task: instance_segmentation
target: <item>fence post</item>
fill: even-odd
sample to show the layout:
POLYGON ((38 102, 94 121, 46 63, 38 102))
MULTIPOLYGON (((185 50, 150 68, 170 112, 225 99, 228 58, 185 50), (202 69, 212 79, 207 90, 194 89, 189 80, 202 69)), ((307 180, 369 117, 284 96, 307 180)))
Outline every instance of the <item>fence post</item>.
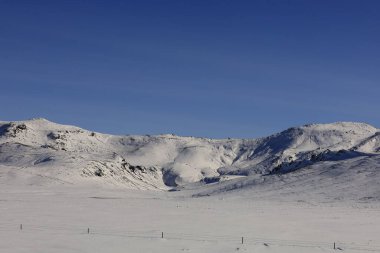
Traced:
POLYGON ((162 231, 161 238, 164 238, 164 233, 162 231))
POLYGON ((22 230, 23 229, 23 225, 21 223, 20 225, 20 230, 22 230))
POLYGON ((88 227, 87 231, 89 235, 90 232, 90 229, 88 227))
POLYGON ((336 249, 336 245, 334 241, 334 247, 333 245, 334 251, 336 249))
POLYGON ((241 244, 245 243, 244 242, 244 237, 241 237, 241 244))

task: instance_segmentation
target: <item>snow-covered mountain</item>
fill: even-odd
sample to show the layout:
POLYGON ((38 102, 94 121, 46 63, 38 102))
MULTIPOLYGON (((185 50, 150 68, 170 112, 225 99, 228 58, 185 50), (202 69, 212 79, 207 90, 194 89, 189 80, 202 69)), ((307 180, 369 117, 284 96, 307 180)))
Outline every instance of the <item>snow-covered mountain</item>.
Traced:
MULTIPOLYGON (((291 178, 305 170, 315 172, 330 171, 339 167, 342 173, 352 173, 352 169, 356 168, 364 173, 371 171, 371 180, 377 179, 380 168, 380 130, 365 123, 342 122, 327 124, 315 124, 292 128, 265 138, 253 139, 226 139, 218 140, 170 135, 144 136, 116 136, 92 132, 76 127, 57 124, 43 119, 31 119, 33 120, 10 122, 0 122, 0 161, 2 177, 9 179, 22 176, 26 183, 31 184, 61 183, 66 184, 91 184, 109 186, 113 185, 135 189, 160 189, 165 190, 197 187, 201 189, 198 194, 208 194, 235 189, 248 188, 253 185, 267 183, 278 179, 291 178)), ((372 195, 380 196, 378 184, 379 181, 375 181, 372 195)), ((354 174, 350 176, 351 183, 357 179, 354 174)))

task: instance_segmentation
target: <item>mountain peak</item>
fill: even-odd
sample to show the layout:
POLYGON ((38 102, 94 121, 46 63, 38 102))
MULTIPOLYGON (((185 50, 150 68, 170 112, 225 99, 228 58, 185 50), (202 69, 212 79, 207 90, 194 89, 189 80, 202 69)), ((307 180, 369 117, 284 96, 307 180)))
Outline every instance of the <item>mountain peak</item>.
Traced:
POLYGON ((380 141, 377 129, 365 123, 349 122, 339 122, 327 124, 312 124, 290 128, 282 132, 263 138, 251 140, 235 139, 234 141, 184 137, 171 135, 151 136, 115 136, 92 132, 77 127, 57 124, 43 118, 35 118, 26 121, 4 122, 0 125, 0 164, 50 168, 54 164, 68 169, 67 177, 63 180, 70 180, 73 173, 75 180, 81 181, 85 178, 89 180, 100 177, 114 183, 151 187, 164 188, 165 184, 170 186, 183 185, 213 178, 219 179, 226 176, 244 176, 269 173, 280 165, 297 161, 303 164, 308 164, 311 155, 318 157, 327 157, 318 154, 327 150, 335 152, 342 150, 353 150, 368 154, 377 154, 380 149, 380 141), (307 162, 303 163, 304 158, 307 162))
POLYGON ((299 128, 310 128, 319 129, 338 128, 352 128, 350 129, 358 128, 372 130, 376 129, 376 128, 369 124, 360 122, 340 121, 337 122, 327 123, 320 124, 322 123, 305 124, 299 128))

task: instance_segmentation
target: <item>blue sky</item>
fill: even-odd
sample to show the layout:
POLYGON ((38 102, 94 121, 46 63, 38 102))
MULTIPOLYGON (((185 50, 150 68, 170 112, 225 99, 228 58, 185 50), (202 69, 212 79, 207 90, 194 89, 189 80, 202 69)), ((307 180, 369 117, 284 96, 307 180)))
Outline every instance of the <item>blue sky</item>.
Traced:
POLYGON ((77 125, 92 130, 117 134, 147 134, 174 133, 179 135, 213 137, 255 137, 264 136, 290 127, 308 123, 344 121, 361 121, 380 127, 380 70, 380 1, 319 0, 315 1, 294 0, 220 1, 142 1, 26 1, 0 0, 0 120, 14 120, 41 117, 60 123, 77 125))

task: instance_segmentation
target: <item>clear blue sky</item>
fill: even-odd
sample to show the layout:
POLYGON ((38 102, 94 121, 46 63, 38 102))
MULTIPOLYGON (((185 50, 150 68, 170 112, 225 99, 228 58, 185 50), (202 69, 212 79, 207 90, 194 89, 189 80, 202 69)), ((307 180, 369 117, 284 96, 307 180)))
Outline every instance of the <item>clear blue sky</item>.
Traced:
POLYGON ((362 121, 380 127, 380 0, 319 0, 195 1, 157 1, 89 1, 37 1, 0 0, 0 120, 18 120, 36 117, 44 117, 55 122, 76 125, 96 131, 119 134, 151 134, 168 133, 212 137, 259 137, 293 126, 309 123, 343 121, 362 121))

